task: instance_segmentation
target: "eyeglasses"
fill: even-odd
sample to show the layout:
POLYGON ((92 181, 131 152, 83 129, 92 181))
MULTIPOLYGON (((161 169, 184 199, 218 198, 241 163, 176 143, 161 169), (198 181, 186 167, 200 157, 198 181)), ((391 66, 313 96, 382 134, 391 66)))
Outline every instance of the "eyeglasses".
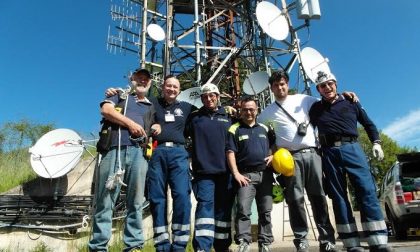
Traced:
POLYGON ((327 85, 330 87, 334 85, 336 83, 332 81, 328 81, 330 82, 326 82, 318 85, 319 87, 323 89, 326 88, 327 85))

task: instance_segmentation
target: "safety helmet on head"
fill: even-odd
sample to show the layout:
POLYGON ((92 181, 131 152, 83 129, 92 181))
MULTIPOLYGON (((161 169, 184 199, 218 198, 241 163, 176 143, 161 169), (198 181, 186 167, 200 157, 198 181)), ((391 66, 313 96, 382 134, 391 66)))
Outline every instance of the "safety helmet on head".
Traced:
POLYGON ((284 148, 280 148, 274 153, 272 163, 273 168, 276 172, 288 177, 294 175, 294 162, 293 157, 290 152, 286 149, 284 148))
POLYGON ((206 84, 201 87, 201 95, 209 93, 215 93, 219 95, 220 95, 219 89, 218 88, 215 84, 209 83, 206 84))
POLYGON ((317 74, 317 78, 315 80, 316 85, 317 85, 333 80, 331 81, 337 82, 335 77, 332 73, 328 72, 319 71, 317 74))
POLYGON ((273 203, 279 203, 283 202, 284 198, 284 194, 282 186, 278 184, 274 184, 273 186, 272 193, 273 203))

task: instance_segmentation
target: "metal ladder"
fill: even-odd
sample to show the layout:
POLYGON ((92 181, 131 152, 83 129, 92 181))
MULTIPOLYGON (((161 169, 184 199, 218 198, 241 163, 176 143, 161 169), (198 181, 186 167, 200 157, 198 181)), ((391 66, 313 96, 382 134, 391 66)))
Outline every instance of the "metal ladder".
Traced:
MULTIPOLYGON (((310 209, 308 208, 312 206, 311 205, 309 200, 307 197, 306 190, 304 193, 304 205, 307 219, 309 219, 310 228, 311 228, 315 241, 317 240, 316 229, 315 231, 314 222, 315 222, 313 219, 312 208, 310 209)), ((282 237, 282 241, 284 241, 285 237, 294 237, 294 235, 285 235, 285 223, 290 221, 288 214, 286 217, 286 210, 289 211, 288 205, 287 204, 285 199, 282 203, 283 205, 283 218, 282 237)))

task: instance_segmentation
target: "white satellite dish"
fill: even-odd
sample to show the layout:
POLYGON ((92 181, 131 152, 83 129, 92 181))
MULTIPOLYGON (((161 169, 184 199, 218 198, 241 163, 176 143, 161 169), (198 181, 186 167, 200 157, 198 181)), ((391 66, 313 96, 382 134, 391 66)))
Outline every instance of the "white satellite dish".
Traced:
POLYGON ((248 95, 255 95, 260 93, 269 87, 269 76, 267 72, 261 71, 257 71, 248 76, 245 80, 242 89, 243 87, 243 92, 248 95))
POLYGON ((159 25, 155 24, 149 24, 147 27, 147 32, 150 37, 154 40, 157 41, 161 41, 165 39, 165 33, 163 29, 159 25))
POLYGON ((258 3, 256 7, 256 14, 258 22, 264 32, 268 34, 272 38, 278 40, 282 40, 286 39, 289 33, 289 26, 286 18, 284 14, 280 10, 277 6, 272 3, 265 1, 261 1, 263 2, 258 3))
POLYGON ((313 83, 317 77, 317 72, 321 71, 329 73, 330 69, 328 63, 328 59, 323 57, 318 51, 313 48, 309 47, 305 47, 305 48, 301 50, 301 58, 302 66, 306 74, 313 83))
POLYGON ((63 176, 72 170, 78 163, 84 151, 84 146, 81 137, 75 132, 69 129, 57 129, 49 132, 44 135, 38 140, 34 146, 29 149, 30 157, 30 162, 33 169, 39 176, 46 178, 55 178, 63 176))
POLYGON ((203 106, 200 95, 201 91, 200 92, 200 87, 194 87, 181 91, 177 98, 178 100, 187 102, 199 108, 203 106))

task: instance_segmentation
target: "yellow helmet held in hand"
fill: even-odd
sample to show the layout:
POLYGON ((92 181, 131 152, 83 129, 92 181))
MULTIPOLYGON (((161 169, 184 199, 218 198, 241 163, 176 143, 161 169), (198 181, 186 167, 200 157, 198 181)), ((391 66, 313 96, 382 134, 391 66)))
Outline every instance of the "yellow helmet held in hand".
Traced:
POLYGON ((273 156, 272 165, 275 171, 276 172, 288 177, 294 175, 294 162, 293 157, 290 152, 286 149, 284 148, 280 148, 275 152, 273 156))

